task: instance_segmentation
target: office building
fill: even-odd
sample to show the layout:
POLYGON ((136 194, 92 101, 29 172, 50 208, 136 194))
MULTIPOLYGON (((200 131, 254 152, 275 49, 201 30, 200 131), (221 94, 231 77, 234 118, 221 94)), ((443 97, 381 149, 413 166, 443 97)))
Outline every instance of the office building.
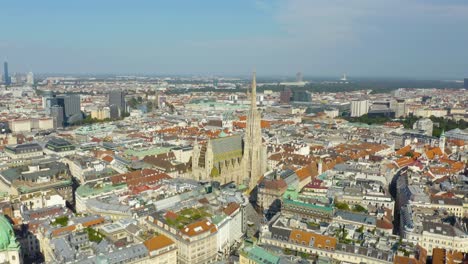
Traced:
POLYGON ((9 127, 13 133, 24 132, 30 132, 31 130, 31 120, 27 118, 23 118, 21 119, 13 119, 8 121, 9 123, 9 127))
POLYGON ((58 105, 53 105, 55 106, 50 107, 50 114, 54 121, 54 128, 59 128, 63 127, 64 123, 64 112, 63 107, 58 105))
POLYGON ((55 96, 54 92, 53 92, 49 90, 44 90, 42 94, 42 106, 46 113, 46 114, 50 114, 50 107, 52 106, 51 102, 52 104, 51 98, 54 98, 55 96))
POLYGON ((367 114, 369 118, 375 118, 382 117, 393 118, 397 117, 395 115, 395 111, 391 109, 387 108, 388 109, 371 109, 367 114))
MULTIPOLYGON (((52 117, 58 118, 57 113, 58 109, 54 109, 55 113, 52 113, 52 106, 60 106, 63 112, 62 117, 63 124, 72 124, 78 121, 82 120, 83 116, 81 112, 81 108, 80 95, 69 94, 67 95, 62 95, 47 97, 45 102, 46 109, 50 108, 50 111, 45 112, 49 112, 52 117)), ((58 126, 61 123, 57 123, 58 126)), ((61 119, 56 119, 59 120, 61 119)))
POLYGON ((126 109, 125 94, 123 91, 118 90, 114 90, 109 92, 109 106, 110 106, 114 105, 118 107, 119 111, 119 116, 121 116, 125 113, 126 109))
POLYGON ((303 82, 303 77, 302 72, 298 72, 296 75, 296 82, 303 82))
POLYGON ((393 107, 392 107, 395 112, 395 116, 398 118, 402 117, 406 117, 407 115, 407 108, 406 103, 404 99, 398 99, 394 105, 393 103, 393 107))
POLYGON ((70 94, 69 95, 65 95, 57 96, 57 104, 63 107, 64 109, 64 116, 68 118, 74 115, 81 113, 80 107, 80 95, 70 94))
POLYGON ((111 117, 110 114, 110 108, 108 107, 102 107, 95 109, 91 111, 91 118, 101 120, 107 119, 111 117))
POLYGON ((430 136, 432 136, 433 132, 433 123, 431 119, 427 118, 423 118, 416 121, 413 126, 413 129, 420 131, 425 135, 430 136))
POLYGON ((27 84, 32 85, 34 84, 34 74, 31 72, 29 72, 26 77, 26 80, 27 84))
POLYGON ((359 99, 361 100, 355 100, 351 101, 351 117, 359 117, 368 113, 369 109, 369 101, 367 100, 363 100, 359 99))
POLYGON ((4 74, 3 76, 4 80, 4 84, 6 85, 10 85, 11 83, 11 81, 8 70, 8 62, 4 62, 4 74))
POLYGON ((294 91, 293 94, 293 101, 298 102, 311 102, 312 100, 310 92, 306 91, 294 91))
POLYGON ((287 88, 280 92, 280 104, 290 104, 292 93, 292 91, 288 88, 287 88))
POLYGON ((116 119, 120 118, 121 114, 120 108, 116 105, 111 105, 109 106, 109 110, 110 118, 112 119, 116 119))

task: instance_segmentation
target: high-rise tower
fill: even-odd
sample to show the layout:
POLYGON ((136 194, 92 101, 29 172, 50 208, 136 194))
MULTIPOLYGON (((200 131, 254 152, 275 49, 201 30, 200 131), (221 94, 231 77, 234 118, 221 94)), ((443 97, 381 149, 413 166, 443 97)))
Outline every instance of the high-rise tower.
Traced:
POLYGON ((26 79, 27 84, 32 85, 34 84, 34 76, 33 72, 29 72, 27 75, 27 79, 26 77, 27 81, 26 79))
POLYGON ((266 158, 262 142, 261 123, 261 113, 257 107, 256 92, 256 75, 254 71, 251 88, 251 100, 250 109, 248 113, 247 120, 246 131, 244 139, 244 157, 243 155, 246 176, 245 183, 248 184, 249 190, 252 190, 256 185, 258 181, 265 171, 266 169, 266 158))
POLYGON ((9 76, 8 66, 8 62, 5 61, 4 64, 4 73, 3 77, 4 79, 4 83, 5 85, 9 85, 11 84, 11 80, 9 76))
POLYGON ((118 114, 116 115, 111 115, 111 118, 118 118, 122 116, 125 113, 126 109, 125 94, 123 91, 117 90, 113 90, 109 92, 109 105, 111 108, 114 104, 114 109, 118 109, 118 114))

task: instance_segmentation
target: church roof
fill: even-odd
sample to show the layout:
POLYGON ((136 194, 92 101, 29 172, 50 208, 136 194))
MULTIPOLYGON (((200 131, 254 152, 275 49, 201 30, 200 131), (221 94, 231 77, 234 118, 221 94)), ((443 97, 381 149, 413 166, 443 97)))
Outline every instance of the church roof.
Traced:
POLYGON ((12 227, 10 223, 4 215, 0 215, 0 251, 7 250, 11 243, 15 243, 15 239, 14 234, 12 227))
POLYGON ((218 138, 211 141, 212 142, 212 146, 213 154, 215 155, 227 153, 242 150, 242 140, 240 135, 232 135, 234 136, 222 137, 218 138))

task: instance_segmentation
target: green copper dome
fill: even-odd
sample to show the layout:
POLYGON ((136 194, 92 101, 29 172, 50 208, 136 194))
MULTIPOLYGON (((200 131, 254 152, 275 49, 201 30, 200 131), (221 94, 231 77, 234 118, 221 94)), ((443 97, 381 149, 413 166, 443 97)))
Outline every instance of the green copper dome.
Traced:
POLYGON ((219 135, 220 138, 225 137, 227 137, 227 134, 223 131, 221 131, 221 133, 219 135))
POLYGON ((0 251, 6 250, 8 248, 12 246, 11 243, 16 243, 12 226, 5 216, 4 215, 0 215, 0 251))

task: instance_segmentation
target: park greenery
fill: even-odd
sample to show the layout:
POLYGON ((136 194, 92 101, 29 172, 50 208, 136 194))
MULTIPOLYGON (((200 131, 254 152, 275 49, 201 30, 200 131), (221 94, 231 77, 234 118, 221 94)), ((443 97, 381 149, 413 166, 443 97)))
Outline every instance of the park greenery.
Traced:
POLYGON ((109 118, 103 119, 101 120, 94 118, 91 117, 91 115, 89 115, 85 117, 81 122, 82 125, 93 124, 99 123, 103 123, 113 121, 109 118))
POLYGON ((338 209, 343 210, 350 211, 350 208, 348 204, 343 202, 340 202, 336 201, 335 203, 335 207, 338 209))
POLYGON ((104 236, 103 234, 90 227, 88 227, 85 229, 88 234, 89 240, 93 242, 97 242, 97 243, 101 242, 104 236))
POLYGON ((367 209, 364 207, 358 204, 357 204, 353 206, 352 211, 355 212, 363 213, 367 213, 367 209))
POLYGON ((364 207, 358 204, 351 206, 344 202, 335 201, 335 207, 340 210, 356 212, 357 213, 367 213, 367 209, 364 207))
POLYGON ((113 119, 107 118, 103 119, 99 119, 93 118, 89 115, 85 116, 82 120, 75 122, 74 125, 87 125, 96 124, 105 123, 113 121, 121 120, 126 117, 130 116, 130 114, 126 112, 124 112, 121 118, 113 119))
POLYGON ((131 107, 132 108, 137 108, 137 106, 141 104, 143 102, 143 98, 140 96, 136 97, 131 97, 131 99, 127 101, 127 105, 131 107))
MULTIPOLYGON (((463 84, 452 82, 448 82, 433 80, 408 80, 386 79, 363 79, 346 82, 311 82, 302 87, 296 86, 290 86, 284 85, 279 82, 272 80, 264 80, 258 79, 257 82, 260 83, 266 81, 274 84, 259 85, 256 91, 261 92, 268 90, 279 92, 289 88, 294 91, 309 91, 313 93, 325 93, 346 92, 362 90, 372 90, 372 93, 389 93, 394 90, 404 87, 419 88, 427 88, 427 87, 443 89, 447 88, 452 89, 458 89, 463 88, 463 84)), ((166 92, 169 94, 178 94, 194 92, 206 93, 213 92, 223 92, 227 93, 246 92, 246 88, 241 88, 238 84, 235 89, 217 89, 211 86, 193 89, 173 89, 166 92)), ((195 83, 199 85, 203 83, 195 83)))
POLYGON ((349 239, 348 236, 348 232, 343 225, 339 229, 335 230, 334 237, 338 239, 340 243, 349 244, 353 244, 357 242, 352 239, 349 239))
POLYGON ((59 225, 63 227, 68 225, 69 218, 67 217, 69 216, 60 216, 62 217, 58 217, 50 224, 53 226, 57 226, 59 225))
POLYGON ((361 225, 356 231, 360 233, 363 233, 364 231, 364 226, 361 225))

